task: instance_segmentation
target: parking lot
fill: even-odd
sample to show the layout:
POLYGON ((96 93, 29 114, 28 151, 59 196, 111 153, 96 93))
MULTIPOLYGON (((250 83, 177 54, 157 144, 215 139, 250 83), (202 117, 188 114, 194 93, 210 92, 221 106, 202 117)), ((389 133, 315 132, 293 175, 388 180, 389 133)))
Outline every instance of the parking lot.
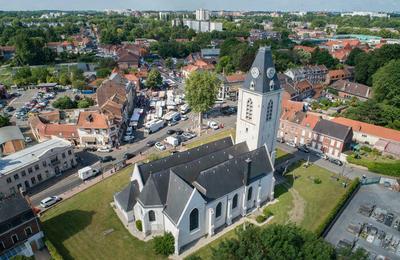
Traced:
POLYGON ((326 240, 336 246, 351 246, 355 249, 360 247, 368 251, 371 259, 400 259, 400 193, 390 190, 379 184, 373 184, 371 185, 363 185, 338 219, 326 237, 326 240))

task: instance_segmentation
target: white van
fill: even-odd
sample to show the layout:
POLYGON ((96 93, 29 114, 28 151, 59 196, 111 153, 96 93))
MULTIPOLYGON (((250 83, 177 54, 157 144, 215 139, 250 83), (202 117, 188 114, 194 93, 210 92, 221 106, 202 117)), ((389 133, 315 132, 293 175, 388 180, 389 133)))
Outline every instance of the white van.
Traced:
POLYGON ((181 114, 185 114, 189 112, 190 109, 188 104, 183 104, 185 105, 180 106, 180 110, 181 114))
POLYGON ((174 147, 178 146, 179 145, 179 141, 176 137, 170 136, 168 136, 164 141, 169 144, 173 146, 174 147))
POLYGON ((85 180, 98 174, 99 172, 99 170, 97 169, 93 169, 92 167, 88 166, 83 168, 79 170, 78 171, 78 176, 81 180, 85 180))

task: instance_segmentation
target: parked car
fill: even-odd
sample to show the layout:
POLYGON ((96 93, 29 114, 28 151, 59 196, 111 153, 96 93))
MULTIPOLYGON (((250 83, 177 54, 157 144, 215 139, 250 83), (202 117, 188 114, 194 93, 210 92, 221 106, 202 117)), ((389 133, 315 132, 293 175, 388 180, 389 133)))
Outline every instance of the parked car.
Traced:
POLYGON ((124 155, 124 159, 127 160, 132 158, 136 156, 135 155, 134 153, 125 153, 124 155))
POLYGON ((207 125, 208 125, 208 127, 212 129, 217 130, 219 129, 219 126, 217 122, 213 121, 209 121, 207 125))
POLYGON ((132 135, 126 135, 123 137, 123 141, 126 142, 131 142, 136 138, 132 135))
POLYGON ((97 148, 94 146, 90 146, 83 148, 83 151, 87 152, 88 151, 92 151, 93 152, 97 151, 97 148))
POLYGON ((385 225, 390 227, 392 225, 394 217, 394 214, 392 213, 388 213, 385 217, 384 223, 385 225))
POLYGON ((328 158, 328 156, 323 153, 316 153, 315 155, 320 158, 327 160, 328 158))
POLYGON ((290 142, 286 142, 287 145, 292 147, 296 147, 296 144, 292 141, 288 141, 290 142))
POLYGON ((190 118, 186 115, 182 115, 181 118, 182 121, 185 121, 189 119, 190 118))
POLYGON ((176 135, 181 135, 185 132, 181 129, 176 129, 175 131, 176 135))
POLYGON ((109 161, 113 161, 116 159, 114 157, 110 156, 103 156, 105 157, 101 157, 100 160, 102 163, 111 162, 109 161))
POLYGON ((168 122, 168 126, 174 126, 178 124, 178 121, 172 120, 168 122))
POLYGON ((48 197, 44 199, 40 202, 40 206, 44 208, 50 207, 51 206, 62 200, 60 197, 54 196, 50 196, 52 197, 48 197))
POLYGON ((299 145, 298 150, 306 153, 308 153, 311 151, 304 145, 300 146, 299 145))
POLYGON ((97 150, 97 152, 108 153, 112 151, 113 150, 109 147, 105 146, 103 147, 99 147, 97 150))
POLYGON ((24 138, 26 143, 28 143, 32 142, 32 141, 31 137, 26 137, 24 138))
POLYGON ((343 164, 343 162, 339 161, 341 160, 330 158, 332 159, 329 159, 330 162, 339 166, 342 166, 343 164))
POLYGON ((146 145, 147 147, 151 147, 155 145, 157 143, 155 142, 157 141, 151 140, 147 142, 146 145))
POLYGON ((192 133, 188 132, 184 132, 182 135, 182 137, 183 137, 187 140, 189 140, 195 137, 192 133))
POLYGON ((171 135, 175 133, 175 130, 173 129, 168 129, 167 132, 168 135, 171 135))
POLYGON ((159 150, 161 151, 166 150, 166 148, 162 143, 158 142, 156 142, 154 146, 159 150))

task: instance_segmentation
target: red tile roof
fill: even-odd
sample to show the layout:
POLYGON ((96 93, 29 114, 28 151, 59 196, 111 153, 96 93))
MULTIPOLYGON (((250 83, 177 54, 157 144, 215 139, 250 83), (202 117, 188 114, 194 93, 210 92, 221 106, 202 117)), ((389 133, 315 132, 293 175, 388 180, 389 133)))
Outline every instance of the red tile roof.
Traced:
POLYGON ((354 132, 362 132, 371 135, 376 136, 383 139, 390 140, 398 142, 400 142, 400 131, 370 124, 358 121, 345 118, 341 117, 337 117, 339 118, 335 118, 331 121, 333 121, 340 124, 352 127, 354 132))
POLYGON ((108 129, 109 127, 107 116, 100 113, 96 111, 85 111, 80 113, 78 118, 77 127, 80 128, 101 129, 108 129))

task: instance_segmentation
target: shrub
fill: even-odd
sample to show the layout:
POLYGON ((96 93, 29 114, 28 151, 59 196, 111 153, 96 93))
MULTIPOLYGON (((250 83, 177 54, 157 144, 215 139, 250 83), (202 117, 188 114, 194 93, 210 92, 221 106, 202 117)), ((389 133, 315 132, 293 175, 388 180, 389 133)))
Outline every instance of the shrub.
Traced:
POLYGON ((314 181, 315 184, 321 184, 322 182, 320 178, 315 178, 314 181))
POLYGON ((263 211, 265 218, 267 219, 272 216, 273 216, 273 212, 271 211, 267 208, 266 207, 263 211))
POLYGON ((259 223, 263 223, 266 219, 267 218, 263 215, 259 215, 256 217, 256 221, 259 223))
POLYGON ((138 231, 142 231, 142 221, 141 220, 137 220, 135 223, 136 227, 138 231))
POLYGON ((366 152, 372 152, 372 149, 370 147, 366 146, 362 146, 361 149, 362 150, 366 152))
POLYGON ((315 232, 319 236, 321 236, 325 230, 334 219, 337 214, 338 214, 340 210, 345 204, 350 197, 359 185, 360 181, 357 177, 351 184, 346 192, 340 199, 336 205, 331 211, 325 219, 318 227, 315 232))
POLYGON ((165 255, 163 256, 168 256, 174 253, 175 249, 174 244, 174 239, 173 235, 169 232, 167 233, 166 233, 162 236, 158 236, 154 237, 154 250, 156 254, 165 255))
POLYGON ((191 255, 186 258, 184 259, 189 260, 201 260, 203 259, 199 256, 195 255, 191 255))
POLYGON ((51 259, 54 260, 63 260, 63 258, 56 248, 55 247, 50 240, 46 239, 45 240, 45 244, 51 256, 51 259))

